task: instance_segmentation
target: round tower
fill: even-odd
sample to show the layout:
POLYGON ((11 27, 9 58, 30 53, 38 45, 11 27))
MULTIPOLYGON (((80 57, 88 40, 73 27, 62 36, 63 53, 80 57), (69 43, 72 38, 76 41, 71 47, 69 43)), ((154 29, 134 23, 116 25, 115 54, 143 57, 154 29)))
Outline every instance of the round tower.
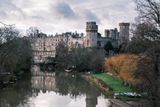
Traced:
POLYGON ((119 37, 119 45, 124 44, 128 44, 129 40, 129 29, 130 23, 119 23, 120 28, 119 37))
POLYGON ((97 27, 96 22, 87 22, 86 25, 86 37, 85 46, 88 47, 96 47, 97 45, 97 41, 98 29, 98 25, 97 27))

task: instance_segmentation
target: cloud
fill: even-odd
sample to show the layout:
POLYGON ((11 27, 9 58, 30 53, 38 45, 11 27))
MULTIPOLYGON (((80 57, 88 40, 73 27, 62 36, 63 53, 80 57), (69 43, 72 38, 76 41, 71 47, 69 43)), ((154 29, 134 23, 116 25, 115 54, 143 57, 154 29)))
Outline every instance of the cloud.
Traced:
POLYGON ((42 30, 43 32, 56 34, 54 33, 61 33, 67 31, 83 31, 84 34, 85 32, 85 25, 86 21, 95 21, 98 23, 99 27, 100 33, 102 33, 104 29, 118 27, 118 23, 127 21, 128 22, 133 22, 134 18, 136 15, 136 13, 134 9, 135 7, 133 0, 53 0, 43 0, 45 1, 39 0, 26 0, 28 1, 22 0, 0 0, 0 21, 4 22, 8 24, 15 24, 18 28, 25 29, 30 27, 31 26, 36 26, 42 30))
POLYGON ((19 8, 13 3, 9 0, 0 0, 0 12, 2 13, 1 16, 3 17, 0 17, 1 18, 7 18, 11 16, 13 17, 11 18, 15 17, 17 18, 18 17, 25 17, 25 15, 21 9, 19 8))
POLYGON ((43 17, 39 15, 40 16, 34 15, 29 17, 36 20, 40 20, 40 21, 44 20, 44 17, 43 17))
POLYGON ((88 10, 87 9, 84 13, 85 15, 85 19, 88 21, 97 21, 95 22, 100 23, 101 22, 100 19, 96 16, 97 15, 92 12, 88 10))
POLYGON ((59 17, 57 18, 71 19, 75 19, 77 17, 75 13, 70 6, 71 5, 66 4, 68 3, 62 2, 58 2, 55 4, 50 6, 53 6, 51 7, 51 11, 55 13, 52 13, 57 16, 59 17))
POLYGON ((5 13, 3 10, 0 10, 0 18, 3 19, 7 17, 6 11, 5 13))

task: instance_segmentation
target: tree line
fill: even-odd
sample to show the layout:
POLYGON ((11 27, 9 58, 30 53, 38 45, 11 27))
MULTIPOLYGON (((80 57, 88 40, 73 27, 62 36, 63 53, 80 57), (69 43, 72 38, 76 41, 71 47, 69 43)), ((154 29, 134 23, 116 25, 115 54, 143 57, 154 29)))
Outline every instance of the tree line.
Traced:
POLYGON ((31 64, 32 52, 31 48, 30 43, 27 39, 23 38, 19 31, 13 26, 5 26, 0 28, 0 73, 10 73, 18 77, 19 76, 25 71, 27 71, 28 73, 31 64))
POLYGON ((105 57, 105 53, 106 53, 104 49, 96 48, 69 48, 66 43, 60 42, 58 46, 56 48, 56 58, 57 66, 62 68, 66 68, 64 69, 71 67, 69 68, 74 68, 74 70, 79 72, 92 71, 101 71, 102 67, 105 57))

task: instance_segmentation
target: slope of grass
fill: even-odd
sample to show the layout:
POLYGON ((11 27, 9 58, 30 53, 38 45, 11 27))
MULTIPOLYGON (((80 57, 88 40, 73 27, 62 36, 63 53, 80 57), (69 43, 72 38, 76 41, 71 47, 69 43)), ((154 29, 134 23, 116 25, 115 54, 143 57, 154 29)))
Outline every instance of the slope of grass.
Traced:
POLYGON ((105 73, 102 73, 98 74, 93 74, 91 75, 99 79, 100 79, 106 83, 106 85, 113 89, 113 92, 118 93, 128 92, 132 92, 132 89, 130 87, 123 85, 122 81, 116 77, 109 75, 105 73))

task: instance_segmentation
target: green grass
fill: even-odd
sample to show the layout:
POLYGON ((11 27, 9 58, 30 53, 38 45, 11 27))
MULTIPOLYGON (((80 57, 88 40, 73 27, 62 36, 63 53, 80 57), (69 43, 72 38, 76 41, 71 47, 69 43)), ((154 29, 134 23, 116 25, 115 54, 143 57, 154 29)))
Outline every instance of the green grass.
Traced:
POLYGON ((93 76, 99 79, 100 79, 106 83, 106 85, 113 89, 113 92, 118 93, 128 92, 132 92, 132 89, 130 87, 123 85, 121 80, 116 77, 109 75, 105 73, 101 73, 99 74, 90 74, 93 76))

